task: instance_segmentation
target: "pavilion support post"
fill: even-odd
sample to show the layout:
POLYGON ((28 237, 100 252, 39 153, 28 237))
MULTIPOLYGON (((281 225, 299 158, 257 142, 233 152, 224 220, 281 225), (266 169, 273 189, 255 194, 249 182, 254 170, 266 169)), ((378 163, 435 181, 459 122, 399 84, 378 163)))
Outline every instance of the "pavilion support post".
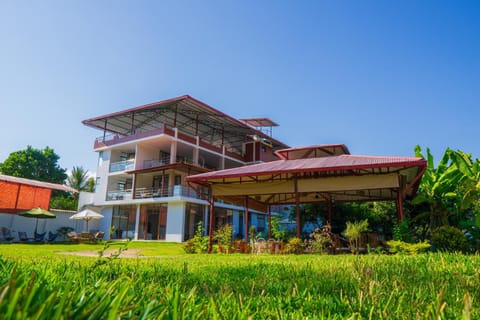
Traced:
POLYGON ((245 196, 245 231, 245 237, 247 244, 249 241, 249 228, 248 230, 249 225, 248 223, 249 219, 249 215, 248 200, 248 196, 245 196))
POLYGON ((402 221, 404 217, 403 207, 403 203, 402 190, 400 189, 398 189, 397 196, 396 206, 397 208, 397 214, 399 221, 402 221))
POLYGON ((272 236, 271 229, 272 231, 271 222, 271 208, 269 204, 268 206, 267 216, 268 220, 268 239, 271 239, 271 234, 272 236))
POLYGON ((332 200, 330 197, 328 200, 328 223, 329 223, 331 227, 332 225, 332 200))
POLYGON ((301 235, 301 228, 300 213, 300 209, 298 187, 298 182, 296 178, 294 178, 295 199, 296 215, 296 235, 299 239, 301 235))
POLYGON ((213 243, 214 220, 214 199, 213 195, 212 190, 210 190, 209 205, 210 208, 208 209, 210 210, 209 215, 209 225, 208 223, 209 231, 209 241, 208 252, 209 254, 212 253, 213 243))

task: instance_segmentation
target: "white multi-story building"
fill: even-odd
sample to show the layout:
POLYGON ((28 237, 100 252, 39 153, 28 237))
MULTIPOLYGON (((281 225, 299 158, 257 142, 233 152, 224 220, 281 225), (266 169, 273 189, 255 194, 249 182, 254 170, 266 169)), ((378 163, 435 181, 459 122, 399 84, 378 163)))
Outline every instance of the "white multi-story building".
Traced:
MULTIPOLYGON (((96 190, 90 197, 81 195, 81 205, 89 204, 100 208, 105 218, 99 221, 99 228, 108 235, 112 229, 111 238, 117 239, 126 238, 182 242, 193 236, 198 222, 202 221, 204 226, 208 226, 208 202, 205 196, 209 191, 199 188, 193 189, 184 182, 185 177, 194 174, 243 166, 248 164, 278 160, 273 151, 289 147, 272 137, 272 127, 278 125, 267 118, 235 119, 187 95, 85 120, 83 124, 103 131, 102 135, 94 141, 94 149, 98 154, 96 190)), ((244 208, 226 203, 215 203, 214 228, 228 223, 233 225, 235 238, 245 238, 244 208)), ((256 226, 258 232, 266 232, 267 225, 265 214, 254 211, 249 217, 249 225, 256 226)))

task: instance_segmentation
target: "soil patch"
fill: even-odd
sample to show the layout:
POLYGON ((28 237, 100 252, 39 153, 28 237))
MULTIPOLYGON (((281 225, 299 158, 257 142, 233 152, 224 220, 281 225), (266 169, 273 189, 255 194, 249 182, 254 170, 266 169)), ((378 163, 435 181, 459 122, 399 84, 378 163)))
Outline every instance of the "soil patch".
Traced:
MULTIPOLYGON (((122 251, 119 257, 122 258, 150 258, 153 256, 145 256, 140 253, 140 250, 136 249, 130 249, 122 251)), ((77 256, 94 257, 98 257, 99 255, 98 250, 96 251, 68 251, 56 252, 59 254, 73 255, 77 256)), ((118 249, 108 249, 103 252, 103 257, 109 257, 113 255, 118 253, 118 249)))

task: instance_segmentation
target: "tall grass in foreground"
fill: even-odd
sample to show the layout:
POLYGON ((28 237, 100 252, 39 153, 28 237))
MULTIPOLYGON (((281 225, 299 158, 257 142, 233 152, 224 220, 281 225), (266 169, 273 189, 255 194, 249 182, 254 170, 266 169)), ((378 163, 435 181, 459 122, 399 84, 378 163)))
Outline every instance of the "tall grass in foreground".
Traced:
POLYGON ((344 319, 480 319, 480 257, 451 254, 427 254, 416 256, 317 256, 201 255, 154 259, 75 260, 56 257, 29 259, 0 258, 0 316, 5 319, 214 319, 344 319))

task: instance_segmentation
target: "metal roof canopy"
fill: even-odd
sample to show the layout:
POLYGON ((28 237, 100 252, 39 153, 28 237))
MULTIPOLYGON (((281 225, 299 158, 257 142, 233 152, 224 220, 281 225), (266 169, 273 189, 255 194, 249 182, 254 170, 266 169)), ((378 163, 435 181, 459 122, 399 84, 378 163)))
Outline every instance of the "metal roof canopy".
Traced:
POLYGON ((251 141, 250 136, 256 135, 269 140, 273 143, 274 149, 280 149, 288 146, 258 130, 246 123, 229 116, 190 96, 185 95, 179 97, 161 101, 81 121, 84 124, 108 132, 125 136, 140 132, 144 132, 161 128, 163 124, 171 128, 177 128, 179 132, 194 136, 199 136, 203 140, 213 145, 221 147, 223 145, 241 155, 243 142, 251 141))
MULTIPOLYGON (((187 177, 187 182, 205 186, 209 188, 211 198, 216 198, 242 206, 247 204, 250 208, 264 212, 268 212, 270 205, 297 204, 297 221, 299 223, 299 211, 298 207, 300 203, 325 203, 330 205, 335 202, 397 201, 399 217, 403 218, 402 200, 414 196, 416 192, 427 163, 425 159, 414 157, 397 157, 363 156, 344 154, 314 158, 307 158, 288 160, 281 160, 200 174, 187 177)), ((300 236, 300 227, 297 223, 297 237, 300 236)), ((297 148, 305 152, 309 147, 297 148)), ((318 145, 311 148, 318 149, 318 145)))

